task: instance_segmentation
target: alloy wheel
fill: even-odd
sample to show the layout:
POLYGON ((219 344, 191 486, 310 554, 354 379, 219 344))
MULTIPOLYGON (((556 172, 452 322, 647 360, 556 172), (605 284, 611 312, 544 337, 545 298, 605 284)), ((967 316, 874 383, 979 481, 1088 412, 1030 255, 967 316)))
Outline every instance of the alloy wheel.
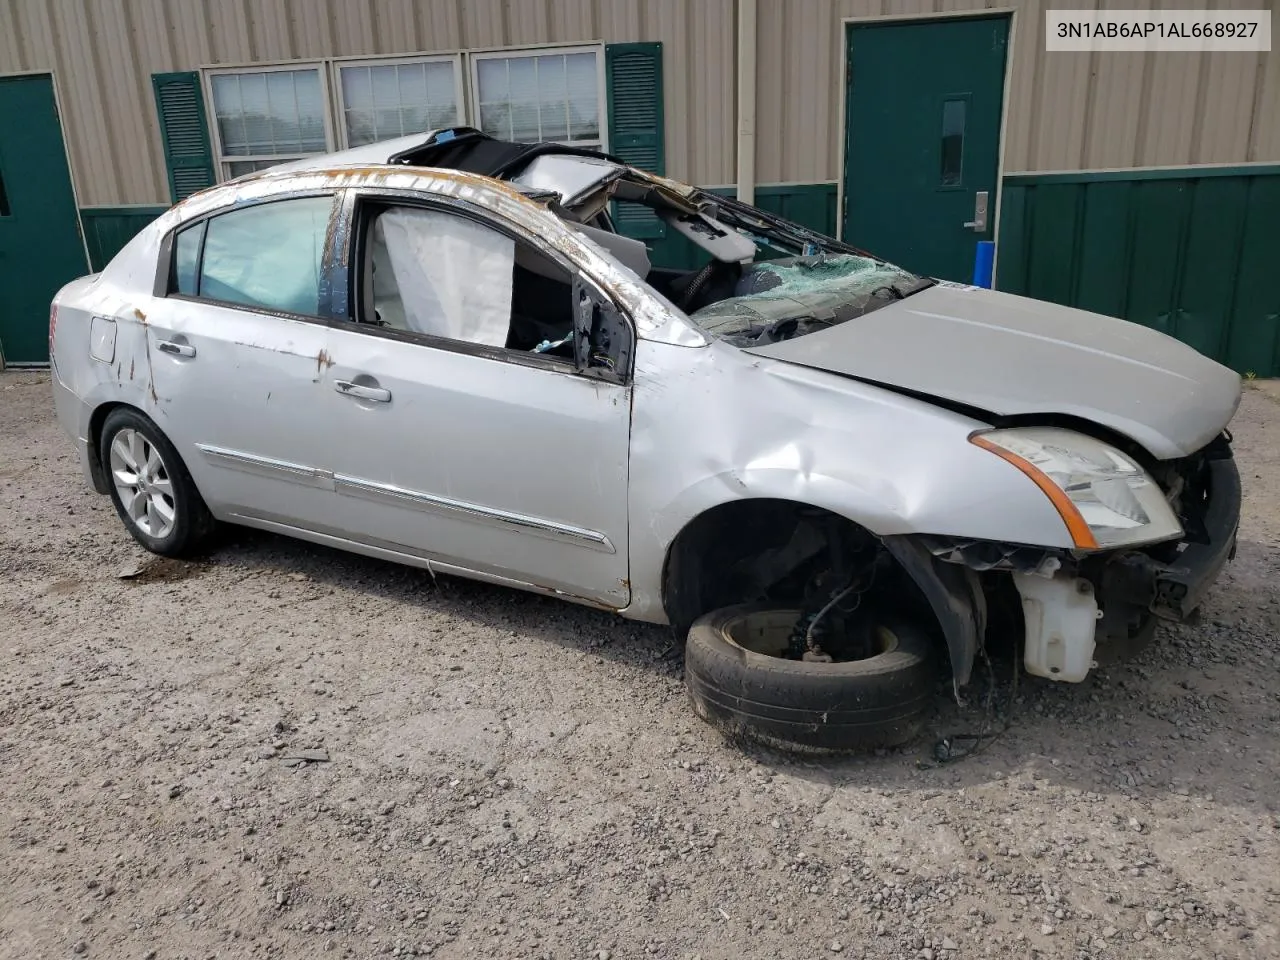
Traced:
POLYGON ((127 426, 116 434, 110 445, 110 469, 115 488, 128 519, 140 532, 153 539, 162 540, 171 533, 175 525, 176 513, 173 485, 166 465, 158 448, 142 433, 127 426))

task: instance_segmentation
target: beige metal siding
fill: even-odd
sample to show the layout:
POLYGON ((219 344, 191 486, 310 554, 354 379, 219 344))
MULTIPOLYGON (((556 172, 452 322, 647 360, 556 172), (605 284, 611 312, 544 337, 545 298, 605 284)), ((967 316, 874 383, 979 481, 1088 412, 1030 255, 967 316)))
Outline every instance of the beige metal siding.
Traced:
MULTIPOLYGON (((1080 0, 782 0, 761 5, 758 44, 757 176, 761 183, 839 179, 838 159, 844 123, 840 108, 844 76, 842 19, 893 16, 930 16, 959 10, 1016 9, 1005 135, 1005 173, 1280 161, 1280 52, 1235 54, 1160 53, 1154 54, 1045 53, 1045 9, 1092 8, 1095 4, 1080 0)), ((1225 3, 1212 0, 1160 1, 1159 8, 1274 7, 1272 0, 1225 3)), ((1120 9, 1152 7, 1152 0, 1105 0, 1104 6, 1120 9)))
POLYGON ((0 0, 0 73, 51 70, 55 76, 79 199, 84 206, 167 203, 168 191, 150 77, 152 73, 194 69, 205 65, 449 51, 554 43, 660 41, 664 44, 667 171, 672 176, 710 185, 731 181, 734 167, 735 87, 734 47, 736 4, 731 0, 387 0, 57 0, 0 0))
MULTIPOLYGON (((676 177, 707 185, 732 183, 735 173, 736 0, 252 0, 0 0, 0 73, 51 69, 55 73, 77 188, 84 206, 166 202, 167 188, 149 75, 210 65, 492 48, 544 43, 658 41, 664 44, 667 170, 676 177)), ((757 180, 762 183, 836 181, 843 128, 843 18, 938 14, 953 10, 1016 7, 1005 151, 1005 173, 1280 160, 1280 54, 1146 54, 1044 53, 1045 6, 1092 6, 1079 0, 772 0, 758 5, 757 180)), ((1112 7, 1152 6, 1153 0, 1103 0, 1112 7)), ((1179 0, 1178 6, 1227 5, 1226 0, 1179 0)))

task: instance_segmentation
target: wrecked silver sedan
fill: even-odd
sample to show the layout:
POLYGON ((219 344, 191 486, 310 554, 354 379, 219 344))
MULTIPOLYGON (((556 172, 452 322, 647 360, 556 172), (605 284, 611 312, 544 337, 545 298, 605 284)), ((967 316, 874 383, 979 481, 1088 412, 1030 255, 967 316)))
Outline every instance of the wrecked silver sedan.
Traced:
POLYGON ((592 604, 641 621, 671 624, 686 643, 686 677, 697 712, 727 728, 804 749, 899 743, 916 735, 942 676, 961 694, 991 633, 1019 631, 1028 672, 1059 681, 1083 681, 1102 651, 1142 644, 1159 618, 1187 619, 1233 551, 1241 491, 1226 428, 1240 398, 1239 377, 1180 343, 1132 323, 919 276, 754 207, 630 168, 607 155, 551 144, 511 144, 460 127, 290 164, 215 187, 180 203, 140 233, 101 273, 68 284, 53 302, 50 329, 55 405, 94 489, 111 497, 128 531, 150 551, 175 556, 206 548, 219 523, 243 524, 382 558, 592 604), (656 217, 703 252, 703 266, 683 272, 651 266, 649 249, 616 228, 656 217))

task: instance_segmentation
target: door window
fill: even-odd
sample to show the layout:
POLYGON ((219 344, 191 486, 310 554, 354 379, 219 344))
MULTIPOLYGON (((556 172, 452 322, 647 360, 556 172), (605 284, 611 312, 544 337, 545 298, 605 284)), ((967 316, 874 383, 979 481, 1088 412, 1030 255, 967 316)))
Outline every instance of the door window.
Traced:
POLYGON ((204 235, 205 223, 201 222, 185 229, 176 235, 171 272, 171 291, 185 295, 196 296, 198 289, 198 261, 200 246, 204 235))
POLYGON ((320 196, 265 203, 219 215, 178 234, 174 244, 174 264, 169 291, 227 303, 307 315, 319 315, 320 281, 327 229, 332 207, 332 197, 320 196), (204 234, 201 247, 200 229, 204 234))
POLYGON ((941 140, 941 183, 945 186, 956 186, 961 184, 963 168, 963 152, 967 107, 966 99, 955 98, 943 100, 941 140))
POLYGON ((370 330, 381 328, 411 337, 470 345, 505 354, 514 361, 540 365, 548 360, 575 367, 580 371, 620 382, 629 375, 634 333, 625 318, 606 297, 535 244, 517 238, 482 219, 436 208, 371 203, 362 207, 359 219, 362 242, 354 261, 363 264, 356 281, 356 319, 370 330))
POLYGON ((573 359, 573 280, 567 269, 529 245, 476 220, 438 209, 393 206, 375 209, 367 222, 361 320, 404 332, 525 352, 541 353, 568 361, 573 359))

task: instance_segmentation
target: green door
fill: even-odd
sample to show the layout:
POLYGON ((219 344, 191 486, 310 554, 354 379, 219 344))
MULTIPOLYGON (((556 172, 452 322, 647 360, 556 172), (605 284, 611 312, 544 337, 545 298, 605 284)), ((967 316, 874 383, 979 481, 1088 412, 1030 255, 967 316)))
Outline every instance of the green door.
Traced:
POLYGON ((1007 16, 848 25, 849 64, 847 69, 843 239, 914 272, 961 282, 972 279, 977 240, 990 239, 994 228, 1003 91, 1009 23, 1007 16))
POLYGON ((0 344, 7 363, 38 364, 48 362, 48 319, 50 302, 61 285, 89 271, 50 75, 29 76, 0 77, 0 292, 0 344))

